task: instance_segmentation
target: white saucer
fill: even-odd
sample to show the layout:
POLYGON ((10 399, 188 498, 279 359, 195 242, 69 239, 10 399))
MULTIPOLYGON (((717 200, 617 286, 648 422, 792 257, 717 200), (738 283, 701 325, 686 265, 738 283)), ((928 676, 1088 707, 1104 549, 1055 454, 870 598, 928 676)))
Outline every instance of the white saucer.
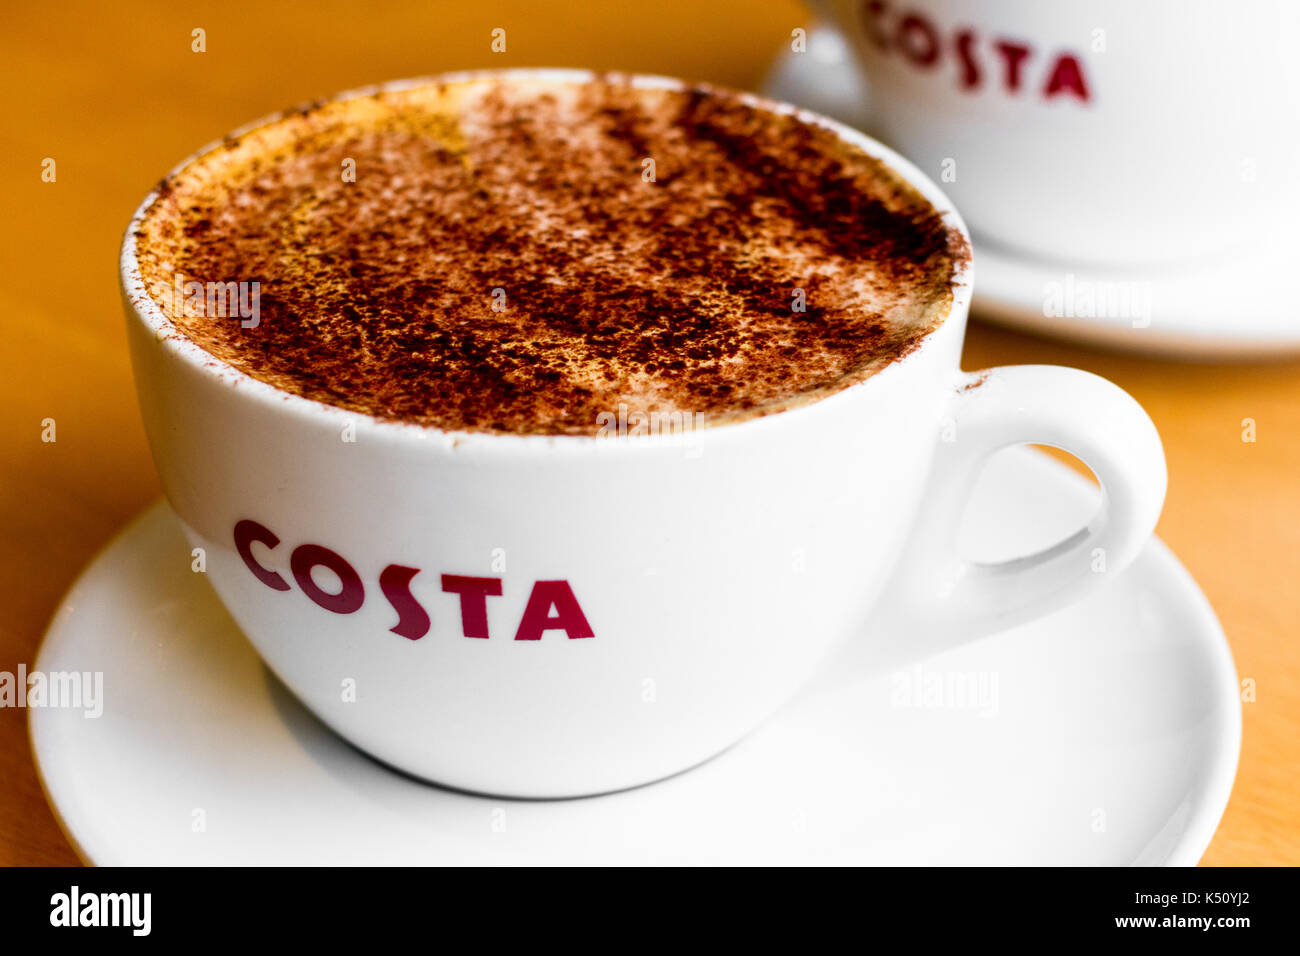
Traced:
MULTIPOLYGON (((1235 257, 1149 273, 1099 270, 1095 267, 1030 259, 982 241, 976 231, 974 315, 996 323, 1103 346, 1179 357, 1209 359, 1264 357, 1300 350, 1300 309, 1290 284, 1299 249, 1277 244, 1272 254, 1235 257), (1049 295, 1073 289, 1100 296, 1107 289, 1149 299, 1151 309, 1132 309, 1121 299, 1113 315, 1087 316, 1093 310, 1081 294, 1064 300, 1075 305, 1046 314, 1049 295)), ((809 31, 806 53, 796 54, 787 47, 774 63, 762 87, 763 95, 797 104, 871 133, 865 76, 852 61, 844 38, 835 29, 821 25, 809 31)))
MULTIPOLYGON (((889 662, 857 663, 900 638, 890 633, 867 636, 769 724, 715 760, 662 783, 603 797, 562 801, 509 801, 446 791, 396 773, 350 747, 307 713, 261 664, 199 574, 190 571, 190 551, 170 511, 159 503, 136 520, 88 567, 53 620, 35 666, 40 671, 103 671, 106 705, 98 720, 66 708, 30 711, 31 740, 47 794, 72 844, 97 864, 888 864, 1194 864, 1208 844, 1229 797, 1240 745, 1240 713, 1235 670, 1220 627, 1198 587, 1162 543, 1153 540, 1135 566, 1092 599, 1040 621, 895 672, 889 662), (926 696, 962 677, 976 694, 926 696)), ((973 557, 995 557, 1043 543, 1087 519, 1097 498, 1095 488, 1041 454, 1018 449, 997 456, 981 480, 962 535, 973 557)))

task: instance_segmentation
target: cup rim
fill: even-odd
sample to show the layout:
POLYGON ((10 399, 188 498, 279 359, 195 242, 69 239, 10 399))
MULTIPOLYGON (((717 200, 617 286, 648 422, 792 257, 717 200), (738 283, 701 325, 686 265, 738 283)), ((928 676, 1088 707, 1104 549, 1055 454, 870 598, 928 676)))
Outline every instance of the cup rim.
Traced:
MULTIPOLYGON (((347 423, 364 424, 367 435, 393 440, 431 440, 456 449, 534 449, 542 446, 579 451, 610 444, 595 435, 501 433, 443 429, 433 425, 382 418, 303 396, 259 380, 202 348, 178 328, 143 286, 136 249, 136 235, 148 210, 160 196, 161 185, 227 141, 286 118, 304 108, 436 84, 467 82, 495 77, 534 78, 555 82, 585 83, 611 75, 636 87, 702 91, 734 97, 746 105, 822 127, 881 162, 920 193, 971 249, 970 233, 958 210, 938 186, 909 160, 868 135, 816 112, 743 90, 655 74, 571 68, 513 67, 455 71, 388 81, 346 90, 310 103, 264 115, 199 148, 174 166, 139 204, 126 227, 119 255, 119 281, 131 314, 146 327, 156 345, 194 371, 220 385, 234 388, 251 401, 334 428, 347 423)), ((968 255, 953 274, 949 307, 939 324, 924 335, 916 348, 873 374, 822 397, 767 414, 707 426, 693 433, 688 441, 698 445, 711 435, 730 434, 808 410, 859 391, 925 352, 954 316, 969 310, 974 276, 973 255, 968 255)), ((653 447, 682 442, 681 435, 652 433, 625 437, 616 443, 622 447, 653 447)))

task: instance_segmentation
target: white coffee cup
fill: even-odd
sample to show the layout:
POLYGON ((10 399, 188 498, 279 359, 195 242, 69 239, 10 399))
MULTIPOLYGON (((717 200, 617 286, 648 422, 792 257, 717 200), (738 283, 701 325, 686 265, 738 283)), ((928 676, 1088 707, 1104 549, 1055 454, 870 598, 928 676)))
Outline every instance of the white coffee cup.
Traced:
POLYGON ((871 86, 870 129, 940 182, 966 216, 977 241, 996 244, 1028 257, 1105 265, 1187 265, 1226 254, 1261 255, 1283 242, 1294 248, 1293 224, 1300 211, 1300 61, 1293 53, 1300 27, 1300 5, 1288 0, 1098 0, 1086 3, 1051 3, 1038 0, 825 0, 811 4, 846 35, 871 86))
MULTIPOLYGON (((957 368, 971 290, 969 270, 958 277, 948 319, 910 354, 873 377, 817 402, 766 417, 677 434, 605 439, 462 433, 381 421, 281 392, 216 360, 182 335, 143 290, 133 236, 151 195, 126 231, 121 266, 131 351, 145 426, 165 491, 222 602, 274 672, 326 724, 376 758, 423 778, 467 790, 522 797, 562 797, 614 790, 659 779, 706 760, 744 736, 796 692, 837 642, 869 638, 875 601, 902 561, 895 601, 950 645, 1057 608, 1124 568, 1151 534, 1164 497, 1165 467, 1158 435, 1142 409, 1119 388, 1089 373, 1057 367, 1003 368, 971 376, 957 368), (1103 509, 1085 530, 1040 555, 988 567, 963 560, 954 549, 955 527, 975 468, 995 450, 1022 441, 1067 447, 1093 468, 1105 490, 1103 509)), ((880 159, 913 183, 960 230, 962 222, 940 191, 900 156, 846 127, 803 113, 880 159)), ((544 71, 581 82, 590 73, 544 71)))

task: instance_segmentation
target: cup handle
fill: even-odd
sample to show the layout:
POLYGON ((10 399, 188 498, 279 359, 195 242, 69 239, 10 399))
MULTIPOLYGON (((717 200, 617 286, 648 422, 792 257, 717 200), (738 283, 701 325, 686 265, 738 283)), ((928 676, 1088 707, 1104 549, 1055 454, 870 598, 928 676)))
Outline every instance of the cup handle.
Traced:
POLYGON ((918 523, 911 535, 893 585, 894 609, 922 652, 935 652, 1043 615, 1072 602, 1132 563, 1152 534, 1162 507, 1167 483, 1166 463, 1157 429, 1141 406, 1121 388, 1094 374, 1060 366, 1025 365, 962 374, 950 407, 918 523), (1051 445, 1072 453, 1090 467, 1102 487, 1101 508, 1083 528, 1049 548, 1027 556, 994 563, 967 561, 958 554, 956 537, 960 519, 981 466, 997 450, 1023 443, 1051 445))

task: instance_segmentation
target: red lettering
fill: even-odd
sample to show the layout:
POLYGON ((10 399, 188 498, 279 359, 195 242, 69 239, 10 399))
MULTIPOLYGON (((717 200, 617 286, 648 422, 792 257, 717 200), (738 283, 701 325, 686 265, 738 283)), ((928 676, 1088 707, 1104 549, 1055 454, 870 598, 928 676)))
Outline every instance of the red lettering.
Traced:
POLYGON ((266 527, 255 521, 246 519, 238 521, 233 530, 233 536, 236 550, 252 574, 265 585, 277 591, 290 591, 290 585, 276 572, 261 566, 252 555, 251 544, 257 542, 273 549, 280 543, 280 539, 266 527))
POLYGON ((975 36, 974 31, 966 30, 957 34, 956 41, 957 49, 962 67, 961 84, 963 88, 969 90, 977 88, 980 84, 981 74, 977 63, 974 58, 973 48, 975 36))
POLYGON ((1057 60, 1047 83, 1044 96, 1049 99, 1057 94, 1065 92, 1074 93, 1082 102, 1087 102, 1089 98, 1081 67, 1076 58, 1070 54, 1062 54, 1057 60))
POLYGON ((533 588, 514 640, 540 640, 546 630, 561 629, 565 631, 569 639, 592 638, 594 634, 567 581, 537 581, 533 588), (556 614, 551 614, 553 608, 556 614))
POLYGON ((332 550, 318 545, 304 544, 296 548, 291 554, 290 567, 296 581, 304 593, 318 606, 337 614, 352 614, 362 606, 364 599, 364 589, 359 576, 349 563, 332 550), (311 571, 318 566, 323 566, 334 572, 340 578, 341 588, 337 594, 331 594, 318 587, 311 576, 311 571))
POLYGON ((920 66, 931 67, 937 62, 940 50, 938 36, 929 22, 919 15, 909 15, 902 20, 899 26, 897 38, 897 45, 907 59, 920 66))
POLYGON ((414 576, 419 573, 419 569, 390 564, 382 572, 379 579, 380 588, 392 607, 399 615, 398 621, 389 631, 410 640, 417 640, 427 634, 430 628, 431 622, 428 614, 411 593, 409 585, 414 576))
POLYGON ((1005 83, 1007 90, 1014 92, 1019 90, 1021 81, 1020 68, 1021 63, 1031 52, 1030 47, 1009 41, 998 41, 994 46, 1002 55, 1006 66, 1005 83))
MULTIPOLYGON (((365 591, 360 576, 350 563, 331 549, 315 544, 302 544, 290 553, 290 570, 301 591, 315 604, 335 614, 352 614, 364 605, 365 591), (337 593, 331 593, 317 584, 312 575, 317 566, 329 569, 341 582, 337 593)), ((593 638, 594 632, 567 580, 535 581, 514 640, 539 641, 549 630, 563 630, 569 639, 593 638)), ((380 589, 399 618, 389 631, 410 640, 419 640, 430 632, 432 623, 429 614, 412 593, 411 582, 421 569, 390 563, 379 575, 380 589)), ((503 579, 445 574, 441 576, 442 591, 459 595, 463 635, 468 638, 489 639, 487 597, 503 595, 503 579)), ((281 540, 266 527, 247 518, 236 523, 233 534, 236 551, 255 578, 276 591, 292 590, 284 577, 259 563, 252 554, 253 542, 274 550, 281 540)))
POLYGON ((488 639, 489 635, 486 601, 487 596, 500 596, 503 592, 501 579, 488 577, 476 577, 442 574, 442 591, 460 595, 460 603, 463 635, 468 638, 477 638, 488 639))

